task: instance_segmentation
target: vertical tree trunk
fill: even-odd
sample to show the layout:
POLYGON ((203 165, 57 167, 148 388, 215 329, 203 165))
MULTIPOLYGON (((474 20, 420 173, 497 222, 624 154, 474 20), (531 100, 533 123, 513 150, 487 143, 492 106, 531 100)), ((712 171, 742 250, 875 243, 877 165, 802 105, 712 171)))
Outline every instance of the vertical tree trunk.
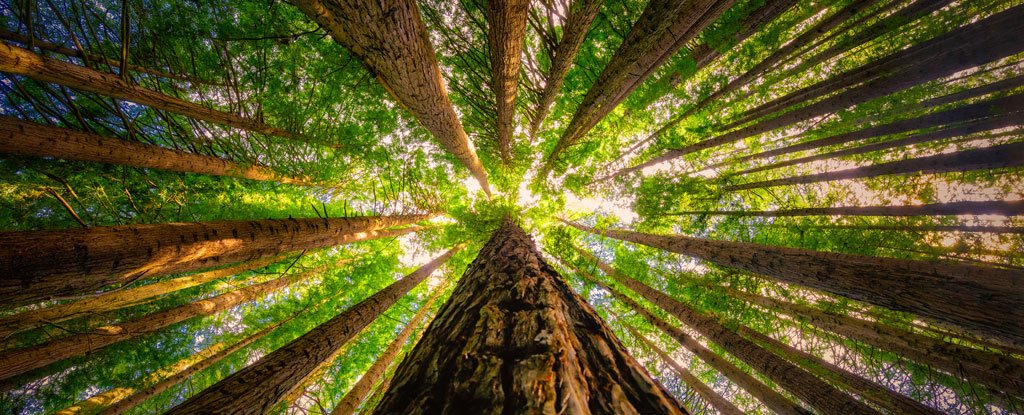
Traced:
POLYGON ((19 306, 53 297, 87 293, 115 283, 127 283, 140 279, 196 270, 279 255, 286 252, 312 249, 409 233, 416 228, 388 231, 382 229, 428 219, 434 215, 398 215, 345 218, 318 218, 131 225, 60 230, 0 232, 0 306, 19 306))
POLYGON ((408 321, 406 325, 361 377, 357 383, 348 391, 331 412, 331 415, 352 415, 382 377, 395 359, 414 331, 426 317, 434 303, 442 292, 442 287, 437 287, 427 301, 422 304, 416 314, 408 321))
POLYGON ((530 6, 530 0, 489 0, 487 17, 488 25, 488 44, 492 74, 492 88, 495 94, 497 112, 496 117, 496 127, 499 154, 505 166, 510 166, 512 162, 512 139, 515 117, 515 101, 519 78, 519 71, 528 13, 530 6))
POLYGON ((284 346, 265 356, 258 361, 194 396, 169 411, 170 415, 206 413, 259 414, 265 413, 307 375, 348 341, 443 264, 464 246, 460 245, 450 250, 406 276, 390 285, 284 346))
POLYGON ((443 306, 414 349, 399 366, 388 391, 373 413, 380 414, 465 413, 479 414, 602 413, 681 414, 678 403, 631 358, 592 309, 571 291, 554 269, 541 259, 530 238, 507 218, 463 275, 448 302, 443 306))
POLYGON ((595 263, 607 275, 680 320, 737 358, 746 363, 786 389, 797 397, 822 413, 867 414, 879 414, 875 410, 793 364, 771 353, 726 327, 714 316, 701 313, 658 291, 619 272, 582 249, 573 247, 587 260, 595 263))
POLYGON ((740 216, 769 217, 782 217, 828 215, 853 216, 923 216, 946 215, 986 215, 1015 216, 1024 215, 1024 201, 964 201, 956 202, 898 206, 857 206, 789 209, 773 211, 685 211, 668 213, 671 215, 717 215, 740 216))
POLYGON ((718 241, 682 236, 665 236, 618 230, 599 230, 572 222, 565 222, 580 230, 698 258, 724 266, 745 270, 781 281, 804 286, 895 310, 905 311, 960 327, 967 331, 1003 340, 1013 344, 1024 344, 1024 290, 1019 283, 1024 272, 1011 270, 825 252, 740 242, 718 241))
POLYGON ((293 4, 330 33, 335 40, 361 59, 363 63, 377 78, 381 85, 427 129, 431 132, 441 145, 463 163, 478 181, 486 193, 490 195, 486 173, 470 143, 461 123, 448 96, 442 75, 426 29, 414 0, 400 0, 384 2, 365 0, 292 0, 293 4))
POLYGON ((695 376, 688 370, 680 365, 670 356, 640 333, 633 326, 626 325, 625 327, 635 339, 636 339, 645 347, 657 355, 663 363, 672 368, 688 387, 692 389, 715 409, 719 414, 726 415, 741 415, 745 412, 742 411, 695 376))
POLYGON ((43 125, 0 115, 0 153, 36 157, 50 157, 68 160, 105 163, 166 170, 177 172, 223 176, 300 185, 310 185, 307 179, 282 175, 269 168, 255 165, 247 166, 228 160, 137 142, 123 140, 62 128, 43 125))
POLYGON ((567 12, 571 13, 563 25, 562 36, 553 54, 551 65, 545 77, 545 84, 539 98, 534 116, 529 128, 531 140, 535 137, 560 91, 577 54, 584 41, 592 23, 605 0, 573 0, 567 12))
POLYGON ((128 101, 158 109, 176 113, 192 118, 230 127, 291 139, 299 139, 296 134, 255 121, 236 114, 212 109, 131 84, 117 75, 101 72, 85 67, 38 55, 28 50, 0 42, 0 71, 26 76, 41 82, 55 83, 88 92, 128 101))

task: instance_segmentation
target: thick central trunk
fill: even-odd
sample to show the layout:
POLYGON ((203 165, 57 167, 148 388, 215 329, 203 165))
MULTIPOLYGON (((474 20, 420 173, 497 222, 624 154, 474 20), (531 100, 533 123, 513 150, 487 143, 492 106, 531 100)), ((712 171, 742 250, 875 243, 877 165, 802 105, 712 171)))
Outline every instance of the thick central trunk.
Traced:
POLYGON ((465 273, 452 295, 415 348, 396 370, 393 382, 374 412, 379 414, 462 413, 485 414, 554 413, 617 413, 684 414, 679 404, 634 361, 592 309, 571 291, 554 269, 542 260, 529 237, 509 220, 497 231, 465 273))

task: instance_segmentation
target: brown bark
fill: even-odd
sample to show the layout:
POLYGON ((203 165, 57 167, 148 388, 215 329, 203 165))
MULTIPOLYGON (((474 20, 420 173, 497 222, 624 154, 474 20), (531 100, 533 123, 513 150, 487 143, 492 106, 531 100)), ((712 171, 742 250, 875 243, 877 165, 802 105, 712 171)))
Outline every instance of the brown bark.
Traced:
POLYGON ((196 317, 210 315, 223 311, 242 303, 260 299, 291 284, 304 280, 325 270, 326 266, 309 271, 280 277, 263 283, 255 284, 212 297, 158 312, 125 322, 98 328, 86 333, 77 334, 38 345, 0 353, 0 382, 11 378, 62 360, 85 355, 113 344, 139 337, 196 317))
POLYGON ((570 290, 555 270, 542 260, 529 237, 509 219, 483 248, 460 280, 452 295, 426 330, 421 340, 399 366, 388 391, 373 413, 398 414, 443 413, 451 414, 618 413, 683 414, 676 401, 631 358, 592 309, 570 290))
POLYGON ((721 187, 726 191, 746 190, 777 186, 812 183, 912 173, 929 174, 978 170, 990 170, 1014 167, 1024 165, 1024 141, 990 147, 889 162, 836 171, 793 177, 731 185, 721 187))
POLYGON ((235 373, 170 410, 168 414, 224 413, 241 414, 258 414, 266 412, 291 389, 338 349, 421 282, 428 277, 462 247, 461 245, 450 250, 406 276, 390 285, 284 346, 267 355, 251 365, 235 373))
POLYGON ((185 276, 125 290, 115 290, 93 297, 24 312, 0 318, 0 338, 6 338, 10 334, 91 314, 102 313, 144 303, 157 296, 203 284, 219 279, 262 268, 282 260, 283 255, 239 264, 226 268, 185 276))
POLYGON ((410 232, 416 228, 388 231, 382 229, 428 219, 433 215, 403 215, 344 218, 315 218, 245 221, 226 221, 97 227, 79 229, 3 232, 0 236, 0 306, 19 306, 53 297, 85 293, 101 289, 110 284, 127 283, 140 279, 196 270, 279 255, 286 252, 313 249, 358 241, 394 236, 410 232))
POLYGON ((512 145, 515 116, 515 102, 519 79, 519 71, 530 0, 489 0, 487 17, 488 25, 487 37, 492 73, 492 86, 496 101, 496 126, 499 155, 506 166, 510 166, 512 162, 512 145))
POLYGON ((1024 215, 1024 201, 965 201, 957 202, 899 206, 859 206, 791 209, 772 211, 685 211, 669 213, 672 215, 681 215, 685 214, 700 215, 755 216, 758 217, 779 217, 829 215, 856 216, 917 216, 940 215, 989 215, 1012 216, 1024 215))
POLYGON ((797 304, 728 288, 720 288, 730 295, 773 312, 783 313, 816 327, 880 349, 890 351, 902 357, 991 388, 1018 396, 1024 396, 1024 361, 1002 354, 981 350, 883 324, 844 315, 826 312, 811 306, 797 304))
POLYGON ((632 92, 655 70, 696 36, 732 4, 734 0, 652 0, 647 6, 623 42, 585 96, 569 124, 545 161, 542 178, 551 170, 563 151, 580 141, 583 137, 632 92))
POLYGON ((180 172, 221 176, 303 185, 310 185, 307 179, 282 175, 266 167, 254 165, 248 166, 227 160, 143 143, 111 138, 64 128, 43 125, 8 117, 0 116, 0 153, 37 157, 51 157, 69 160, 115 164, 180 172))
POLYGON ((605 0, 573 0, 569 10, 570 14, 563 26, 562 36, 553 54, 551 65, 545 77, 545 84, 539 98, 534 116, 529 128, 529 132, 531 139, 535 136, 548 114, 565 81, 565 77, 572 66, 575 57, 583 43, 593 21, 605 0))
POLYGON ((986 226, 964 225, 923 225, 919 226, 903 225, 877 225, 866 224, 862 225, 812 225, 804 226, 801 228, 818 229, 846 229, 869 230, 881 230, 911 232, 963 232, 986 233, 1024 234, 1024 227, 1008 226, 986 226))
POLYGON ((41 82, 55 83, 88 92, 128 101, 158 109, 176 113, 192 118, 230 127, 291 139, 299 139, 297 135, 291 132, 269 126, 236 114, 212 109, 131 84, 117 75, 101 72, 85 67, 38 55, 28 50, 0 42, 0 71, 26 76, 41 82))
POLYGON ((1020 271, 952 264, 875 257, 761 245, 752 243, 708 240, 678 235, 666 236, 619 230, 599 230, 572 222, 566 223, 581 230, 701 259, 723 266, 744 270, 785 282, 800 285, 895 310, 907 312, 957 326, 967 331, 1017 344, 1024 344, 1024 290, 1019 283, 1024 274, 1020 271))
POLYGON ((602 262, 587 251, 574 247, 587 260, 594 263, 607 275, 680 320, 734 356, 769 378, 812 407, 823 413, 868 414, 879 414, 875 410, 800 368, 739 335, 722 324, 717 316, 699 312, 664 294, 614 269, 609 265, 602 262))
POLYGON ((410 320, 394 339, 360 378, 358 382, 347 392, 330 413, 332 415, 352 415, 377 383, 383 377, 387 369, 394 361, 415 330, 426 317, 431 308, 441 293, 443 287, 438 287, 410 320))
POLYGON ((485 192, 490 195, 486 173, 470 143, 461 123, 448 96, 442 75, 424 23, 414 0, 400 0, 385 2, 365 0, 293 0, 292 3, 331 34, 335 41, 344 46, 362 61, 387 91, 404 107, 409 110, 426 129, 430 131, 442 146, 462 162, 479 182, 485 192))
POLYGON ((662 362, 671 368, 683 381, 688 387, 692 389, 715 409, 719 414, 728 415, 741 415, 745 413, 738 408, 691 373, 690 371, 683 367, 664 351, 653 343, 631 326, 625 325, 626 330, 645 347, 656 354, 662 362))

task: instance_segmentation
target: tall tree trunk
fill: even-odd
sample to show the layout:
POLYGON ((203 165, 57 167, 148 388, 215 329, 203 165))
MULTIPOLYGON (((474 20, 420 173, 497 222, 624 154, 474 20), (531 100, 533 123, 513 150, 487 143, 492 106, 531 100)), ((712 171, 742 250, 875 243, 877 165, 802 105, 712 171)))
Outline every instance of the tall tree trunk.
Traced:
POLYGON ((123 290, 115 290, 96 296, 48 307, 30 310, 20 313, 0 318, 0 338, 6 338, 10 334, 87 315, 107 312, 143 303, 164 294, 200 285, 219 279, 262 268, 282 260, 284 256, 275 256, 220 269, 152 283, 140 287, 123 290))
POLYGON ((249 166, 218 158, 137 142, 105 137, 99 135, 33 123, 9 117, 0 116, 0 153, 37 157, 51 157, 69 160, 115 164, 180 172, 232 177, 263 181, 271 181, 289 184, 310 185, 307 179, 282 175, 266 167, 254 165, 249 166))
POLYGON ((136 280, 196 270, 279 255, 285 252, 313 249, 364 240, 395 236, 416 230, 412 228, 393 231, 380 231, 385 228, 427 220, 434 215, 399 215, 344 218, 318 218, 131 225, 60 230, 0 232, 0 306, 19 306, 54 297, 92 292, 111 284, 132 282, 136 280))
POLYGON ((633 337, 645 347, 656 354, 662 362, 671 368, 683 381, 688 387, 692 389, 715 409, 719 414, 726 415, 742 415, 744 412, 699 379, 688 370, 677 363, 674 359, 631 326, 625 324, 625 327, 633 337))
POLYGON ((789 209, 773 211, 684 211, 668 213, 668 215, 717 215, 740 216, 771 217, 809 216, 820 215, 865 216, 917 216, 940 215, 989 215, 1012 216, 1024 215, 1024 201, 964 201, 956 202, 901 206, 859 206, 789 209))
POLYGON ((390 285, 284 346, 265 356, 258 361, 201 392, 169 411, 171 415, 202 413, 264 414, 309 373, 347 342, 442 265, 464 246, 460 245, 450 250, 406 276, 390 285))
POLYGON ((113 74, 101 72, 82 66, 38 55, 28 50, 0 42, 0 71, 26 76, 41 82, 55 83, 88 92, 128 101, 158 109, 176 113, 192 118, 230 127, 291 139, 299 139, 296 134, 258 122, 236 114, 212 109, 134 85, 113 74))
POLYGON ((642 317, 651 325, 659 329, 695 355, 762 403, 773 412, 782 415, 809 415, 810 412, 718 354, 704 346, 681 329, 658 317, 634 300, 607 284, 602 283, 589 273, 582 270, 567 262, 579 276, 601 287, 642 317))
POLYGON ((449 98, 437 60, 426 29, 414 0, 398 0, 385 2, 366 0, 292 0, 293 4, 329 32, 336 41, 362 60, 363 64, 376 76, 381 85, 427 129, 431 132, 441 145, 467 167, 486 193, 490 195, 486 172, 473 149, 449 98))
POLYGON ((981 350, 898 328, 878 322, 873 322, 849 316, 826 312, 811 306, 797 304, 729 288, 719 287, 723 291, 732 296, 772 311, 789 315, 798 320, 819 328, 880 349, 890 351, 902 357, 991 388, 1018 396, 1024 396, 1024 362, 1008 355, 981 350))
POLYGON ((562 152, 578 142, 595 126, 633 91, 655 70, 696 36, 732 4, 734 0, 651 0, 623 42, 585 96, 569 124, 545 161, 540 178, 552 169, 562 152))
POLYGON ((515 117, 515 102, 519 79, 519 71, 528 13, 530 6, 530 0, 489 0, 487 17, 488 25, 487 37, 492 73, 492 86, 496 101, 496 128, 499 154, 505 166, 510 166, 512 162, 512 139, 515 117))
POLYGON ((967 331, 1017 344, 1024 344, 1024 290, 1019 283, 1024 274, 1020 271, 952 264, 875 257, 761 245, 752 243, 709 240, 678 235, 672 236, 647 234, 622 230, 599 230, 572 222, 565 222, 579 230, 699 258, 723 266, 745 270, 781 281, 804 286, 895 310, 908 312, 957 326, 967 331))
POLYGON ((991 233, 1024 234, 1024 227, 1012 226, 986 226, 964 225, 924 225, 920 226, 902 225, 874 225, 870 224, 858 225, 831 225, 811 225, 803 226, 800 228, 813 229, 845 229, 868 230, 879 230, 909 232, 958 232, 991 233))
POLYGON ((755 344, 723 325, 716 316, 701 313, 662 293, 616 270, 584 250, 574 247, 578 253, 589 261, 595 263, 605 274, 680 320, 731 354, 783 387, 797 397, 822 413, 867 414, 879 414, 875 410, 825 382, 806 371, 755 344))
POLYGON ((545 77, 545 84, 539 98, 534 116, 529 128, 529 133, 532 140, 536 135, 549 112, 564 83, 566 76, 573 64, 575 57, 583 43, 593 21, 605 0, 573 0, 568 11, 571 13, 564 23, 562 36, 553 54, 551 65, 545 77))
POLYGON ((813 183, 911 173, 929 174, 978 170, 989 170, 1013 167, 1024 165, 1024 142, 1012 143, 983 148, 889 162, 836 171, 793 177, 731 185, 721 187, 726 191, 746 190, 785 185, 813 183))
POLYGON ((681 414, 678 403, 631 358, 592 309, 571 291, 555 270, 542 260, 530 238, 507 218, 464 274, 447 303, 441 309, 417 345, 398 367, 388 391, 373 413, 382 414, 461 413, 488 414, 571 413, 577 414, 600 413, 681 414))
POLYGON ((425 318, 430 309, 441 293, 443 287, 437 287, 433 293, 401 331, 360 378, 358 382, 348 391, 331 412, 331 415, 349 415, 353 414, 379 380, 383 377, 386 371, 398 355, 415 330, 425 318))
POLYGON ((42 344, 5 352, 0 355, 0 382, 11 378, 62 360, 85 355, 113 344, 143 336, 167 327, 196 317, 212 315, 231 308, 239 304, 260 299, 278 290, 323 272, 329 267, 323 266, 309 271, 279 277, 263 283, 255 284, 212 297, 151 314, 125 322, 98 328, 86 333, 76 334, 42 344))

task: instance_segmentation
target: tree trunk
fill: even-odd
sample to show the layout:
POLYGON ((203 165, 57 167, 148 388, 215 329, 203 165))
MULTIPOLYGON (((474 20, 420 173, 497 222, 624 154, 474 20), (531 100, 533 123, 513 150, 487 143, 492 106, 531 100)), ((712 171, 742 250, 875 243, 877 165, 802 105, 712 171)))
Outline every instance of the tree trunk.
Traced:
POLYGON ((1024 234, 1024 227, 1010 226, 986 226, 964 225, 925 225, 921 226, 899 225, 874 225, 866 224, 864 225, 810 225, 800 227, 806 229, 845 229, 899 231, 904 232, 956 232, 1024 234))
POLYGON ((1018 396, 1024 396, 1024 362, 1009 356, 977 349, 883 324, 823 311, 815 307, 797 304, 728 288, 720 288, 732 296, 772 311, 786 314, 816 327, 880 349, 890 351, 902 357, 991 388, 1018 396))
POLYGON ((683 380, 686 385, 692 389, 715 409, 719 414, 726 415, 741 415, 745 413, 738 408, 695 376, 688 370, 680 365, 670 356, 664 351, 646 338, 633 327, 625 324, 627 331, 645 347, 656 354, 664 364, 668 366, 683 380))
POLYGON ((551 65, 546 75, 544 88, 541 93, 534 116, 529 128, 531 140, 536 136, 537 132, 548 114, 565 81, 565 77, 572 66, 575 57, 584 41, 592 23, 605 0, 573 0, 569 12, 571 13, 563 25, 563 34, 553 54, 551 65))
POLYGON ((676 401, 632 359, 592 309, 571 291, 554 269, 544 262, 525 233, 508 219, 495 233, 463 275, 449 300, 441 309, 417 345, 398 367, 388 391, 373 413, 380 414, 464 413, 485 414, 570 413, 574 414, 607 413, 683 414, 676 401))
POLYGON ((668 215, 718 215, 768 217, 782 217, 828 215, 857 216, 918 216, 941 215, 986 215, 1015 216, 1024 215, 1024 201, 963 201, 956 202, 901 206, 859 206, 791 209, 772 211, 685 211, 669 213, 668 215))
POLYGON ((260 123, 237 114, 212 109, 131 84, 117 75, 101 72, 85 67, 38 55, 28 50, 0 42, 0 71, 26 76, 37 81, 60 84, 76 89, 124 100, 220 125, 291 139, 299 139, 296 134, 260 123))
POLYGON ((272 257, 240 264, 231 267, 184 276, 125 290, 115 290, 96 296, 43 308, 30 310, 17 314, 0 318, 0 338, 5 338, 14 333, 87 315, 107 312, 144 303, 151 299, 165 294, 200 285, 223 278, 262 268, 282 260, 283 256, 272 257))
POLYGON ((496 128, 499 154, 505 167, 512 164, 512 139, 515 117, 515 101, 519 79, 519 71, 528 13, 530 6, 530 0, 489 0, 487 17, 488 23, 488 45, 492 74, 492 86, 496 101, 496 128))
POLYGON ((572 119, 546 160, 540 178, 552 169, 562 152, 578 142, 595 126, 633 91, 655 70, 696 36, 732 4, 734 0, 651 0, 623 42, 585 96, 572 119))
POLYGON ((300 185, 310 185, 307 179, 282 175, 266 167, 254 165, 248 166, 227 160, 143 143, 105 137, 99 135, 33 123, 0 115, 0 153, 34 157, 49 157, 70 160, 124 165, 141 168, 150 168, 179 172, 223 176, 300 185))
POLYGON ((607 275, 680 320, 731 354, 783 387, 797 397, 822 413, 867 414, 878 414, 878 412, 795 365, 773 354, 741 336, 723 325, 716 316, 701 313, 662 293, 619 272, 584 250, 574 247, 578 253, 589 261, 594 263, 607 275))
POLYGON ((331 412, 331 415, 349 415, 353 414, 380 379, 384 376, 385 372, 395 359, 414 331, 426 317, 434 303, 442 292, 442 287, 437 287, 427 301, 423 303, 415 315, 408 321, 403 329, 360 378, 358 382, 349 390, 331 412))
POLYGON ((434 215, 401 215, 325 219, 315 218, 245 221, 225 221, 131 225, 60 230, 0 232, 0 306, 19 306, 54 297, 86 293, 101 289, 111 284, 132 282, 136 280, 196 270, 279 255, 286 252, 313 249, 358 241, 394 236, 415 231, 415 227, 392 231, 380 231, 385 228, 427 220, 434 215))
POLYGON ((812 288, 895 310, 908 312, 957 326, 967 331, 1017 344, 1024 344, 1024 289, 1019 284, 1024 272, 972 266, 875 257, 761 245, 752 243, 709 240, 678 235, 670 236, 647 234, 622 230, 599 230, 572 222, 566 223, 581 230, 698 258, 723 266, 745 270, 781 281, 812 288))
POLYGON ((990 170, 1014 167, 1024 165, 1024 142, 1012 143, 983 148, 888 162, 849 169, 801 176, 723 186, 723 190, 732 191, 756 189, 776 186, 813 183, 911 173, 930 174, 979 170, 990 170))
POLYGON ((88 354, 113 344, 139 337, 196 317, 212 315, 231 308, 239 304, 260 299, 278 290, 322 272, 329 267, 324 266, 310 271, 284 276, 262 283, 251 285, 212 297, 151 314, 126 322, 98 328, 86 333, 76 334, 42 344, 5 352, 0 355, 0 382, 14 377, 59 361, 88 354))
POLYGON ((483 190, 490 196, 486 173, 470 143, 448 96, 441 72, 425 26, 421 19, 416 3, 412 0, 399 0, 384 2, 365 0, 292 0, 293 4, 329 32, 336 41, 362 60, 363 64, 376 76, 381 85, 427 129, 445 149, 462 162, 479 182, 483 190))
POLYGON ((406 276, 390 285, 284 346, 265 356, 258 361, 222 380, 169 411, 169 415, 205 413, 258 414, 265 413, 309 373, 347 342, 442 265, 464 246, 460 245, 450 250, 406 276))

